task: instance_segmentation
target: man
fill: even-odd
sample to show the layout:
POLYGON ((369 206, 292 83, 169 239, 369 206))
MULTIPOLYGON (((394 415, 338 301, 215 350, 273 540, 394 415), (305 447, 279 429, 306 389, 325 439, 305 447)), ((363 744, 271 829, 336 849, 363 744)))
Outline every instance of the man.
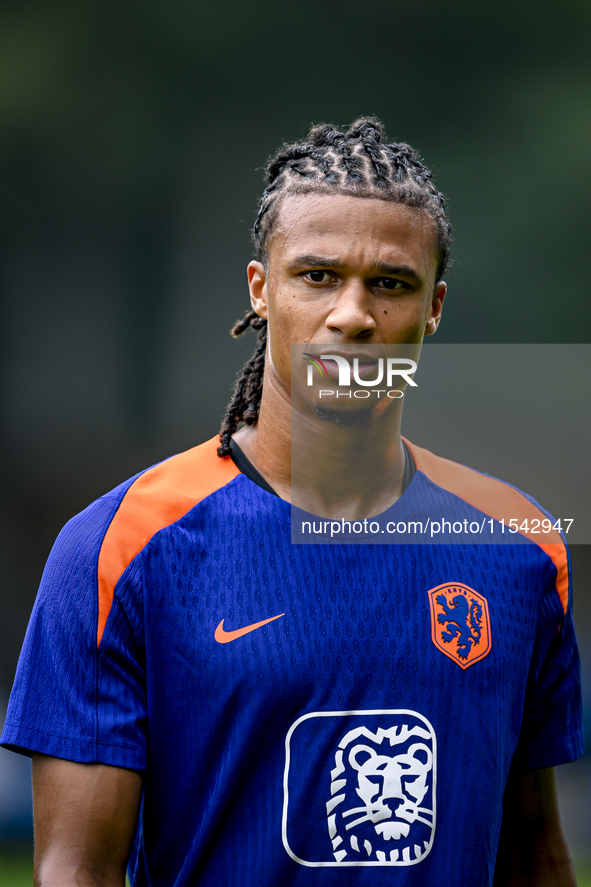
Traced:
POLYGON ((403 384, 376 398, 351 397, 339 366, 348 359, 363 388, 395 350, 417 356, 423 337, 438 329, 446 287, 442 279, 449 256, 449 230, 442 198, 412 148, 386 144, 380 122, 363 118, 346 132, 324 125, 272 158, 254 232, 258 258, 248 266, 252 310, 233 331, 258 330, 260 344, 237 384, 218 438, 162 463, 121 485, 66 525, 51 555, 28 631, 3 736, 4 745, 33 755, 37 884, 122 886, 128 858, 132 883, 140 885, 443 885, 571 885, 575 883, 558 816, 551 767, 581 754, 579 669, 572 623, 567 548, 553 523, 542 543, 521 533, 512 545, 496 544, 501 519, 550 520, 534 502, 506 484, 434 456, 399 437, 403 384), (291 487, 298 509, 347 526, 372 518, 402 533, 399 544, 382 544, 381 528, 336 545, 322 527, 317 544, 291 544, 291 487), (443 534, 443 544, 418 544, 405 528, 434 509, 460 527, 459 539, 443 534), (322 362, 333 396, 321 403, 317 376, 301 384, 301 354, 292 345, 304 346, 305 360, 322 362), (468 528, 477 522, 487 533, 484 544, 475 544, 468 528))

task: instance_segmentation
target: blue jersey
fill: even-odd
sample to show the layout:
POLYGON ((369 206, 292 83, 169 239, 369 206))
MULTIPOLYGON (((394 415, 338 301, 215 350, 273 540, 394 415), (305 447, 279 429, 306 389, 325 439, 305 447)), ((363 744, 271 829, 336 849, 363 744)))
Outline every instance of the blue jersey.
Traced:
MULTIPOLYGON (((505 785, 512 760, 526 767, 544 767, 575 759, 582 751, 579 665, 570 607, 568 553, 557 532, 545 542, 523 537, 520 544, 293 545, 291 541, 289 505, 242 474, 230 458, 218 458, 216 439, 154 466, 97 501, 64 528, 50 556, 24 644, 2 740, 7 747, 84 762, 99 762, 144 771, 143 801, 130 864, 131 884, 158 887, 316 885, 458 885, 492 885, 505 785)), ((409 445, 417 470, 407 489, 389 511, 391 519, 451 514, 459 523, 497 519, 504 507, 515 517, 547 515, 513 487, 409 445)))

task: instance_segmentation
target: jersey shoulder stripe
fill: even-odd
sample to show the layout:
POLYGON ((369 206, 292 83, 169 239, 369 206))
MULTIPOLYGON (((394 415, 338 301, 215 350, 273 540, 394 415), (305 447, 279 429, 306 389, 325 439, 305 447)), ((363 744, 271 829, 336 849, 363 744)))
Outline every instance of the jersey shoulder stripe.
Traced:
MULTIPOLYGON (((457 496, 470 505, 498 521, 504 519, 507 527, 511 519, 516 519, 519 527, 526 521, 547 519, 548 515, 519 490, 507 483, 447 459, 438 456, 405 440, 411 452, 418 470, 439 487, 457 496)), ((569 572, 567 547, 559 532, 552 528, 548 534, 544 533, 544 541, 537 540, 530 535, 526 537, 538 545, 553 562, 557 571, 556 587, 564 612, 566 612, 569 598, 569 572)))
POLYGON ((234 479, 240 472, 230 457, 218 457, 216 451, 219 441, 217 437, 156 465, 139 476, 127 490, 104 536, 98 559, 98 603, 97 646, 100 645, 113 600, 115 586, 125 570, 156 533, 179 520, 202 500, 234 479))

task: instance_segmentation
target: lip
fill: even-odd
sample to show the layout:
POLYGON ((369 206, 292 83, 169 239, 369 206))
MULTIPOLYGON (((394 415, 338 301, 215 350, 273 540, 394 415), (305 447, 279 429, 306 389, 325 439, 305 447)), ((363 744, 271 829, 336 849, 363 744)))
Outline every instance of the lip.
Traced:
MULTIPOLYGON (((336 357, 342 357, 346 359, 352 370, 354 361, 357 361, 357 370, 359 378, 365 378, 371 375, 374 370, 377 366, 379 358, 363 352, 345 352, 341 349, 325 348, 317 355, 321 359, 321 354, 332 354, 336 357)), ((324 359, 323 363, 326 369, 328 377, 335 381, 340 380, 340 368, 335 360, 324 359)), ((349 378, 350 384, 352 380, 350 374, 349 378)))
MULTIPOLYGON (((338 348, 333 348, 329 346, 324 346, 313 355, 320 358, 322 353, 331 354, 342 357, 351 362, 355 359, 358 359, 360 363, 375 364, 382 355, 369 354, 364 352, 358 352, 344 351, 338 348)), ((311 351, 310 353, 315 353, 311 351)))

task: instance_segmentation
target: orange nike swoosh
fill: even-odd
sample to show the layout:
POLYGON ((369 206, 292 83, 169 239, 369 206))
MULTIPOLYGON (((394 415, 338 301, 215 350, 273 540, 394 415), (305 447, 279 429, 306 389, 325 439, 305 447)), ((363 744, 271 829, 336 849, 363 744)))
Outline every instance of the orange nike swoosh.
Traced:
POLYGON ((284 613, 275 616, 236 630, 228 632, 223 629, 224 620, 222 620, 216 629, 214 637, 218 643, 228 643, 261 627, 285 615, 284 613))

